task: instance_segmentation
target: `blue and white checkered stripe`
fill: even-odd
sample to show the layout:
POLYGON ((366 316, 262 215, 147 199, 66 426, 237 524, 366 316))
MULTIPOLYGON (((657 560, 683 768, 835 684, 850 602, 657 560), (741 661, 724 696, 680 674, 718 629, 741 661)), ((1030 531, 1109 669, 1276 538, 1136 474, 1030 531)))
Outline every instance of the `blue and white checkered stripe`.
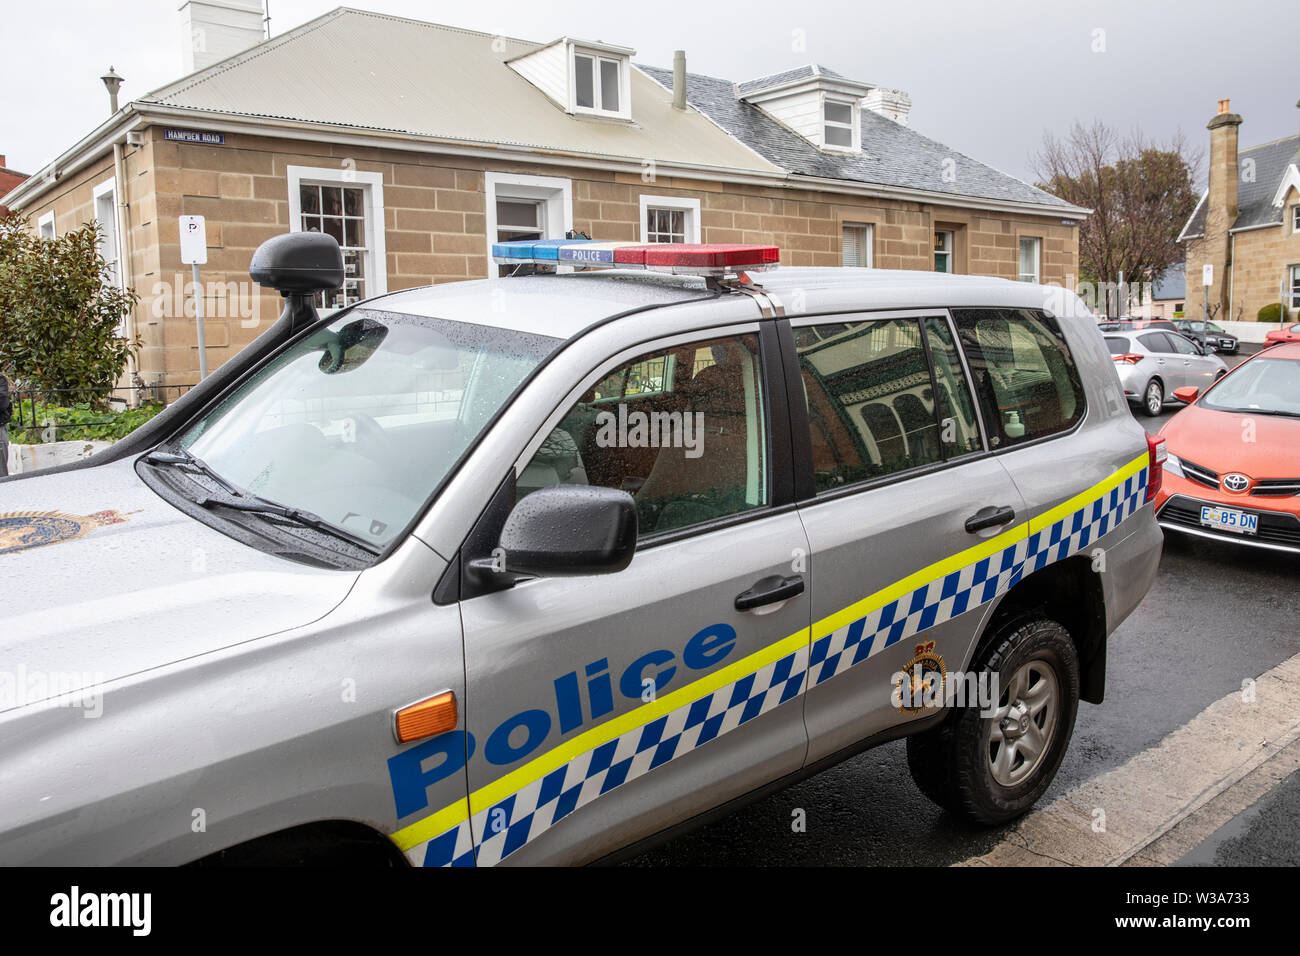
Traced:
POLYGON ((926 584, 813 641, 810 658, 810 686, 818 685, 883 650, 983 604, 1004 593, 1020 580, 1028 547, 1023 539, 1009 547, 926 584))
POLYGON ((469 820, 464 821, 424 844, 416 846, 406 851, 407 858, 414 865, 428 867, 471 867, 475 865, 475 857, 472 833, 469 820))
POLYGON ((1046 528, 1030 535, 1028 555, 1023 573, 1031 573, 1082 550, 1112 530, 1143 506, 1149 471, 1145 468, 1126 479, 1122 484, 1083 508, 1076 511, 1046 528))
POLYGON ((802 648, 756 671, 584 753, 472 817, 473 832, 479 836, 478 866, 498 863, 580 807, 675 758, 689 752, 796 697, 802 689, 807 669, 807 648, 802 648))
POLYGON ((990 601, 1013 587, 1024 576, 1085 549, 1142 507, 1147 483, 1146 468, 1124 480, 1123 484, 1085 506, 995 554, 931 581, 813 642, 810 657, 810 686, 816 686, 885 649, 990 601))
POLYGON ((475 865, 471 828, 478 840, 477 865, 495 865, 583 805, 798 696, 807 675, 809 686, 820 684, 881 651, 984 604, 1013 587, 1025 575, 1077 553, 1104 536, 1143 506, 1149 473, 1145 467, 1112 490, 1065 517, 998 552, 927 583, 781 659, 582 754, 433 839, 406 852, 410 860, 428 866, 475 865))

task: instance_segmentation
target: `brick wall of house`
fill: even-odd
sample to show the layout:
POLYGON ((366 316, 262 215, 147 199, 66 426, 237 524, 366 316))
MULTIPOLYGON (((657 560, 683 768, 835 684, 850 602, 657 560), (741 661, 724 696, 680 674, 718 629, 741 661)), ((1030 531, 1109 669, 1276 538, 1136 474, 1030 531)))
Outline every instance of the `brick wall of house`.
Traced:
MULTIPOLYGON (((178 216, 198 213, 207 219, 208 263, 203 267, 209 369, 215 368, 263 331, 280 313, 279 297, 250 287, 247 271, 252 252, 267 238, 289 231, 288 166, 341 168, 382 174, 388 290, 488 275, 484 171, 519 173, 572 179, 573 228, 606 240, 640 239, 640 195, 698 197, 703 242, 766 242, 779 244, 786 265, 838 266, 841 262, 841 227, 846 221, 873 225, 875 267, 932 270, 934 229, 954 230, 954 271, 1016 278, 1019 236, 1043 238, 1042 281, 1064 284, 1077 275, 1077 231, 1054 217, 1014 216, 892 200, 866 200, 812 191, 658 177, 645 183, 639 175, 253 136, 227 133, 225 146, 164 142, 161 129, 150 128, 146 147, 128 150, 134 285, 143 298, 136 312, 141 374, 147 383, 192 383, 198 376, 193 315, 177 314, 176 284, 189 281, 189 269, 179 262, 178 216)), ((54 202, 62 223, 92 216, 88 185, 84 201, 76 189, 61 190, 54 202)))

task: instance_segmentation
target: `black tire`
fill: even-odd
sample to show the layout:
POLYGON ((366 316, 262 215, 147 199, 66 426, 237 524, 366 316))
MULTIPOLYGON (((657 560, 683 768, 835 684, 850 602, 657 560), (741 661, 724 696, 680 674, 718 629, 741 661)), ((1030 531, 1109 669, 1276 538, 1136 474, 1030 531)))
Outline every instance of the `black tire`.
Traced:
POLYGON ((1059 698, 1046 746, 1023 778, 1008 786, 998 781, 991 766, 993 718, 981 716, 979 704, 955 709, 939 727, 907 738, 908 768, 915 783, 924 795, 952 814, 975 824, 994 825, 1008 822, 1029 810, 1048 788, 1060 767, 1073 730, 1079 698, 1079 663, 1074 643, 1064 626, 1044 617, 1029 619, 1020 618, 1003 626, 971 665, 974 672, 996 674, 1005 699, 1009 679, 1024 668, 1039 674, 1050 668, 1059 698))
POLYGON ((1149 417, 1157 417, 1163 409, 1164 399, 1163 384, 1157 379, 1152 379, 1145 386, 1140 404, 1141 411, 1149 417))

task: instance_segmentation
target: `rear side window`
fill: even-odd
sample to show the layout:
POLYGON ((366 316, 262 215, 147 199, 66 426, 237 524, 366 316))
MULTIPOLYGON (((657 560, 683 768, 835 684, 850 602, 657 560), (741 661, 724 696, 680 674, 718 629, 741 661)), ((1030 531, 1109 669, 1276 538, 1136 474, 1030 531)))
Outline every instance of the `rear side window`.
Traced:
POLYGON ((1126 339, 1115 337, 1107 337, 1105 340, 1111 354, 1117 355, 1127 354, 1130 350, 1130 344, 1126 339))
POLYGON ((1138 340, 1148 351, 1167 353, 1174 351, 1173 346, 1163 332, 1151 332, 1138 336, 1138 340))
POLYGON ((839 322, 794 329, 794 334, 806 399, 816 487, 821 492, 939 462, 982 448, 973 400, 945 317, 839 322))
POLYGON ((978 309, 953 312, 975 383, 976 394, 981 405, 990 446, 996 450, 1070 430, 1084 416, 1085 402, 1081 379, 1069 346, 1055 320, 1040 311, 1009 309, 978 309))

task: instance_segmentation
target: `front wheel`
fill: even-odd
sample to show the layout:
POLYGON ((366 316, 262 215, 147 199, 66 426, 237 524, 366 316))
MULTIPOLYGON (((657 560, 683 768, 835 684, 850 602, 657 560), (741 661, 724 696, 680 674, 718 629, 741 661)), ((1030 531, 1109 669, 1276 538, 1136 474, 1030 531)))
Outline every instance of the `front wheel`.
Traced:
POLYGON ((1002 824, 1026 812, 1044 793, 1059 769, 1073 731, 1079 696, 1079 664, 1074 644, 1066 628, 1046 617, 1007 624, 972 665, 977 674, 986 675, 996 691, 986 712, 976 703, 956 709, 938 728, 908 737, 908 768, 921 791, 949 812, 972 822, 989 825, 1002 824))
POLYGON ((1143 410, 1149 416, 1154 417, 1159 415, 1163 409, 1164 395, 1161 383, 1153 379, 1147 385, 1144 393, 1143 410))

